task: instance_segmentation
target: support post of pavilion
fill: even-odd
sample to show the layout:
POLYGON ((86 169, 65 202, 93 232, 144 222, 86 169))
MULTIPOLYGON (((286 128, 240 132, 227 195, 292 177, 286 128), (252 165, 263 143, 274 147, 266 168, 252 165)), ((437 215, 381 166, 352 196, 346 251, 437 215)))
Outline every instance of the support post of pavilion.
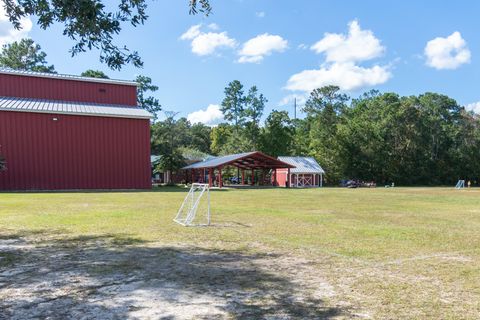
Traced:
POLYGON ((213 185, 213 178, 214 172, 213 168, 209 168, 208 171, 209 171, 208 175, 208 179, 209 187, 211 188, 213 185))
POLYGON ((286 187, 289 188, 290 186, 291 181, 289 180, 291 179, 290 168, 288 168, 287 173, 287 178, 288 176, 286 183, 286 187))
POLYGON ((223 186, 222 168, 221 165, 219 168, 218 166, 219 176, 219 188, 222 188, 223 186))

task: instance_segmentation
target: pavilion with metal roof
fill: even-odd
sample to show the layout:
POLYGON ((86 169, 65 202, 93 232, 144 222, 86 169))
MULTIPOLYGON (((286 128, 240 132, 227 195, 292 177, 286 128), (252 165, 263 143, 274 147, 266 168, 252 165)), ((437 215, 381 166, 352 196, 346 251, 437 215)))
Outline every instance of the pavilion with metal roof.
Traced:
MULTIPOLYGON (((246 185, 246 171, 250 172, 250 185, 255 185, 255 183, 264 184, 266 174, 272 170, 272 177, 276 177, 276 169, 284 169, 288 172, 295 166, 270 156, 258 151, 222 156, 195 163, 187 166, 181 169, 186 170, 186 180, 192 182, 206 182, 208 180, 209 185, 213 186, 215 181, 220 189, 223 185, 222 170, 226 167, 234 167, 241 171, 241 185, 246 185), (255 170, 260 171, 262 179, 255 180, 255 170)), ((276 185, 275 180, 272 185, 276 185)))

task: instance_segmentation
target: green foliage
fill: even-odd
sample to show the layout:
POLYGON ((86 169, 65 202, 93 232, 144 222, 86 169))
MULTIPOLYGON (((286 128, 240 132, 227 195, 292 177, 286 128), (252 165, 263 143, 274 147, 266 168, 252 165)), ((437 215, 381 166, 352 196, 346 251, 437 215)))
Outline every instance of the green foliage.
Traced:
POLYGON ((103 71, 97 70, 95 70, 89 69, 81 73, 81 76, 86 77, 98 78, 109 79, 109 78, 103 71))
POLYGON ((308 99, 303 110, 307 114, 306 120, 308 123, 309 131, 308 142, 309 140, 308 154, 319 160, 323 167, 329 175, 330 180, 339 180, 342 176, 341 162, 339 162, 338 141, 336 138, 338 125, 342 119, 342 112, 347 108, 346 103, 350 98, 344 94, 339 93, 339 87, 333 86, 327 86, 325 87, 313 90, 308 99))
POLYGON ((225 97, 222 102, 222 106, 221 110, 224 115, 224 119, 229 122, 220 127, 216 130, 212 131, 212 150, 218 154, 237 153, 241 152, 254 151, 260 149, 260 122, 265 106, 268 101, 258 90, 256 86, 250 88, 247 95, 244 95, 243 86, 238 80, 233 80, 225 89, 225 97))
POLYGON ((224 115, 224 119, 229 122, 233 122, 234 128, 237 130, 244 123, 245 119, 245 109, 246 97, 244 96, 243 85, 238 80, 234 80, 228 84, 224 91, 225 97, 222 102, 221 106, 221 110, 224 115))
MULTIPOLYGON (((21 18, 35 16, 38 26, 45 30, 56 24, 63 25, 63 34, 75 42, 71 50, 72 56, 97 48, 100 52, 100 61, 107 64, 111 69, 120 69, 126 64, 130 63, 137 67, 141 67, 143 63, 137 51, 130 51, 126 46, 118 46, 114 41, 114 36, 121 32, 124 23, 134 27, 144 24, 148 17, 146 12, 147 4, 146 0, 120 0, 115 3, 105 3, 101 0, 85 1, 60 1, 26 0, 17 1, 13 0, 3 0, 3 4, 6 10, 7 16, 16 29, 21 29, 21 18)), ((203 13, 207 15, 212 11, 208 0, 189 0, 190 14, 203 13)))
POLYGON ((210 157, 210 155, 199 150, 191 147, 181 147, 177 150, 179 150, 185 160, 196 161, 202 161, 209 157, 210 157))
POLYGON ((267 118, 265 122, 265 126, 262 130, 262 146, 261 151, 269 155, 276 157, 290 155, 293 143, 294 130, 291 119, 290 119, 287 111, 279 111, 273 110, 267 118))
POLYGON ((232 140, 233 134, 233 127, 228 124, 222 123, 212 129, 210 137, 211 137, 211 149, 213 153, 218 155, 225 154, 238 153, 238 149, 232 144, 233 138, 232 140))
POLYGON ((199 12, 203 13, 207 16, 211 13, 212 9, 209 0, 189 0, 190 10, 190 14, 196 14, 199 12))
MULTIPOLYGON (((480 175, 480 168, 476 159, 480 153, 478 128, 479 122, 477 117, 464 111, 453 99, 443 95, 428 93, 419 96, 401 97, 394 93, 386 93, 370 92, 352 101, 351 105, 339 112, 332 138, 331 151, 324 157, 319 153, 318 158, 322 164, 330 159, 335 160, 337 171, 336 179, 340 176, 387 183, 394 182, 398 185, 428 185, 451 184, 460 178, 473 180, 480 175)), ((318 149, 311 149, 313 155, 318 149)))
POLYGON ((459 106, 456 101, 444 95, 433 93, 427 93, 417 96, 402 97, 395 93, 383 93, 373 90, 351 100, 334 85, 313 90, 303 109, 306 116, 302 119, 290 119, 287 112, 273 110, 267 117, 263 128, 259 124, 267 101, 254 85, 245 97, 243 87, 239 81, 233 81, 227 86, 222 110, 228 123, 223 123, 212 129, 210 136, 212 153, 220 155, 258 150, 274 156, 286 155, 313 156, 326 171, 327 183, 335 185, 344 177, 376 182, 380 184, 394 182, 398 185, 451 185, 459 179, 468 179, 480 184, 480 117, 459 106))
POLYGON ((188 140, 186 146, 197 150, 202 153, 207 154, 211 152, 210 148, 211 142, 211 128, 203 124, 199 123, 191 125, 187 124, 188 136, 188 140))
POLYGON ((257 87, 253 85, 250 89, 245 99, 246 105, 244 112, 247 119, 248 119, 244 129, 246 138, 251 144, 253 150, 259 150, 260 129, 259 125, 265 106, 268 101, 263 94, 259 93, 257 87))
POLYGON ((154 123, 151 128, 151 146, 152 154, 160 155, 162 156, 171 153, 175 150, 180 150, 180 153, 186 157, 198 155, 205 155, 210 154, 210 143, 211 145, 210 136, 211 128, 201 124, 192 125, 186 118, 175 119, 176 114, 167 111, 167 116, 165 120, 154 123))
POLYGON ((10 68, 15 70, 19 70, 41 72, 55 73, 54 65, 48 65, 46 58, 47 54, 40 49, 42 48, 31 39, 21 39, 20 42, 14 42, 3 46, 0 53, 0 66, 10 68))
MULTIPOLYGON (((184 122, 178 121, 175 118, 177 114, 173 112, 165 112, 166 118, 165 120, 152 126, 152 153, 155 154, 162 155, 157 165, 156 170, 175 172, 185 165, 185 160, 179 148, 182 146, 182 126, 178 124, 184 122)), ((170 181, 166 182, 170 184, 170 181)))
MULTIPOLYGON (((157 166, 156 166, 154 171, 157 172, 175 172, 177 171, 186 165, 185 159, 182 154, 180 150, 176 149, 174 149, 169 153, 163 154, 159 160, 157 166)), ((166 181, 167 184, 171 184, 171 181, 166 181)))
POLYGON ((137 91, 137 104, 142 108, 148 111, 154 115, 153 121, 158 120, 158 114, 162 109, 159 100, 151 96, 146 95, 151 92, 155 92, 159 89, 158 86, 152 84, 152 79, 149 77, 140 75, 135 79, 138 84, 137 91))

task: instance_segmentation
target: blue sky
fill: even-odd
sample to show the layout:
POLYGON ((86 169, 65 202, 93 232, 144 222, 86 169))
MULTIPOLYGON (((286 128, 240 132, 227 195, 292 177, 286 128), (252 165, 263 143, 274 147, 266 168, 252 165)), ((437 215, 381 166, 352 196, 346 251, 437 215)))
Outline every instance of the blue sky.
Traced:
POLYGON ((101 69, 113 78, 132 79, 138 74, 149 75, 160 88, 156 94, 165 110, 177 111, 193 120, 214 123, 219 121, 218 107, 223 97, 223 90, 229 81, 240 80, 247 88, 255 84, 269 100, 266 112, 276 109, 292 111, 291 97, 297 96, 300 103, 312 88, 326 84, 336 84, 353 97, 367 90, 393 91, 405 95, 419 94, 428 91, 443 93, 455 98, 461 104, 480 110, 480 91, 477 86, 480 81, 480 42, 478 38, 480 1, 393 1, 353 0, 333 1, 211 0, 214 12, 208 17, 188 15, 187 1, 158 0, 150 2, 148 12, 150 17, 146 24, 137 28, 126 27, 116 39, 118 44, 125 44, 131 49, 139 51, 145 63, 143 70, 127 66, 119 72, 113 72, 98 62, 98 52, 90 52, 73 58, 67 53, 73 42, 63 37, 59 26, 47 31, 40 30, 34 23, 32 29, 18 34, 9 32, 7 24, 0 19, 0 43, 26 35, 38 42, 47 53, 49 62, 61 73, 78 74, 87 69, 101 69))

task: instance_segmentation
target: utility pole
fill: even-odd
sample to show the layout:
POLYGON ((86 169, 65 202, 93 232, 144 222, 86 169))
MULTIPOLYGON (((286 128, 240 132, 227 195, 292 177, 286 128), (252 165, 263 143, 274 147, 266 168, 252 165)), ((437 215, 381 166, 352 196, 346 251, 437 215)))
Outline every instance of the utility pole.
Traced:
POLYGON ((294 99, 294 118, 296 121, 297 117, 296 115, 297 111, 296 97, 294 99))

